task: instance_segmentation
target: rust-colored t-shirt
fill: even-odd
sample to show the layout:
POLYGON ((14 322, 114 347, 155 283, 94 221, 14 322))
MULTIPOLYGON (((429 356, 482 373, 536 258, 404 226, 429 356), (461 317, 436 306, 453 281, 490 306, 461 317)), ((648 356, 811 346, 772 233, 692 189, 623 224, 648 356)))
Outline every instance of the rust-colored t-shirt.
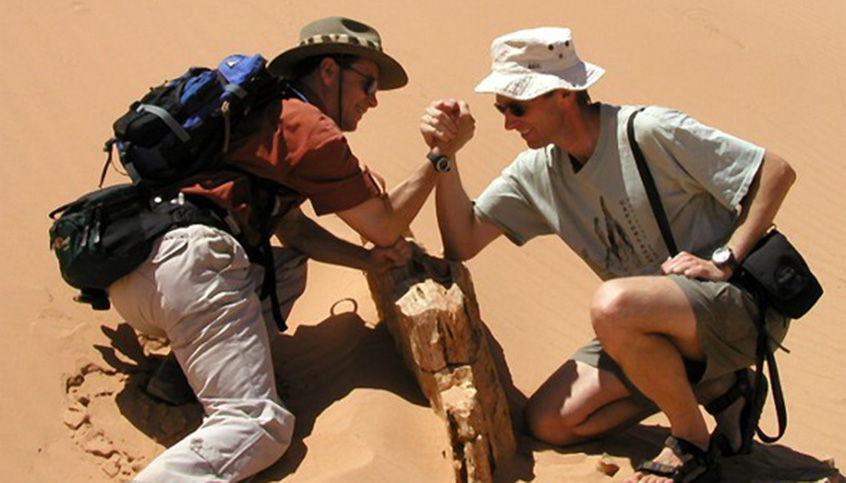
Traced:
POLYGON ((295 97, 275 103, 245 119, 239 128, 239 132, 249 133, 234 142, 224 159, 225 163, 237 168, 216 173, 205 180, 183 190, 187 194, 198 194, 206 197, 232 214, 249 242, 253 244, 258 243, 266 230, 272 229, 276 219, 308 199, 318 215, 346 210, 380 194, 380 188, 367 169, 363 169, 351 151, 342 132, 334 121, 325 115, 319 107, 295 97), (274 195, 262 183, 237 171, 244 170, 272 183, 280 191, 274 195))

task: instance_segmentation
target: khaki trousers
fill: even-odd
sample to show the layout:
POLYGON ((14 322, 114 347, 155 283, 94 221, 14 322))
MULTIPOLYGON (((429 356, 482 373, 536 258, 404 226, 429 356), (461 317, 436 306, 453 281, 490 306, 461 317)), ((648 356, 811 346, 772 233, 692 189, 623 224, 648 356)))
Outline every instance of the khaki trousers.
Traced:
MULTIPOLYGON (((108 291, 118 313, 137 330, 157 336, 165 336, 205 411, 204 421, 198 429, 157 457, 133 481, 141 483, 164 482, 204 483, 241 481, 273 464, 289 448, 295 420, 277 395, 269 344, 268 327, 275 327, 267 300, 263 308, 258 296, 264 273, 263 267, 250 263, 241 245, 231 235, 212 227, 193 225, 171 230, 155 242, 151 256, 132 273, 114 283, 108 291)), ((274 249, 280 306, 286 316, 305 286, 306 257, 292 249, 274 249)))

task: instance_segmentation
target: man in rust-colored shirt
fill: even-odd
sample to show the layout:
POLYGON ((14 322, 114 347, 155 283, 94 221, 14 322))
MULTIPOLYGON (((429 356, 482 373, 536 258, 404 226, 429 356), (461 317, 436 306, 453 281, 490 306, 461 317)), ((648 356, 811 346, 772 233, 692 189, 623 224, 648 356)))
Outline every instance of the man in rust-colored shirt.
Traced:
MULTIPOLYGON (((224 160, 232 167, 183 190, 188 195, 202 195, 227 212, 231 233, 201 224, 172 229, 156 241, 150 259, 108 288, 111 301, 122 316, 139 331, 167 337, 193 391, 207 414, 201 427, 163 453, 135 477, 135 482, 177 482, 240 481, 274 463, 289 448, 295 420, 276 393, 267 325, 271 310, 285 316, 304 288, 306 258, 376 272, 406 263, 412 252, 402 236, 432 190, 440 172, 449 169, 448 160, 434 150, 406 180, 387 193, 352 153, 343 132, 354 131, 365 113, 378 105, 377 92, 402 87, 408 82, 404 69, 382 50, 380 35, 371 27, 350 19, 334 17, 315 21, 301 30, 299 45, 280 54, 269 66, 271 73, 288 79, 291 85, 284 99, 255 112, 239 126, 239 134, 224 160), (285 246, 273 249, 278 305, 258 297, 264 278, 264 267, 248 258, 246 251, 267 241, 274 234, 285 246), (376 246, 369 250, 337 238, 303 214, 299 207, 308 199, 317 215, 333 213, 376 246)), ((462 117, 463 126, 450 126, 459 138, 472 136, 472 118, 462 117)), ((155 394, 156 385, 147 386, 155 394)))
MULTIPOLYGON (((328 110, 321 97, 306 83, 294 81, 285 98, 248 118, 238 131, 248 133, 235 142, 224 160, 234 169, 220 171, 213 177, 184 190, 187 194, 199 194, 209 198, 233 215, 245 238, 255 244, 261 241, 263 234, 278 227, 280 215, 296 212, 299 205, 308 200, 317 215, 343 212, 378 197, 384 198, 381 187, 353 154, 341 129, 334 119, 326 114, 328 110), (266 187, 266 181, 273 183, 266 187)), ((384 245, 389 245, 398 238, 394 235, 377 241, 384 245)), ((424 201, 428 190, 419 192, 424 201)), ((375 100, 375 92, 365 98, 375 100)), ((352 87, 365 92, 363 87, 357 88, 358 82, 352 87)), ((378 82, 372 77, 374 86, 378 82)))

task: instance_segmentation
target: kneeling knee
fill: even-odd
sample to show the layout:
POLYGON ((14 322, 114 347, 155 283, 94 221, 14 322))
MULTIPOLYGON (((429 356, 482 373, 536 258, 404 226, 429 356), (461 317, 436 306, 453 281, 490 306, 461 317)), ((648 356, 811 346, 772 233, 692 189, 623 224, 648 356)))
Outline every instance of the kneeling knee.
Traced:
POLYGON ((611 346, 615 345, 618 340, 625 339, 625 310, 627 303, 628 295, 622 287, 612 281, 603 284, 594 295, 590 307, 590 317, 596 335, 606 350, 611 346))
POLYGON ((540 441, 547 443, 558 445, 567 445, 576 443, 581 439, 574 431, 574 427, 568 423, 567 419, 557 411, 543 405, 535 400, 530 400, 525 409, 523 415, 527 430, 531 436, 540 441))
POLYGON ((281 405, 269 400, 261 409, 258 414, 254 414, 249 417, 256 435, 255 443, 257 446, 253 453, 254 463, 259 467, 267 467, 274 463, 285 454, 292 442, 295 419, 294 415, 281 405))

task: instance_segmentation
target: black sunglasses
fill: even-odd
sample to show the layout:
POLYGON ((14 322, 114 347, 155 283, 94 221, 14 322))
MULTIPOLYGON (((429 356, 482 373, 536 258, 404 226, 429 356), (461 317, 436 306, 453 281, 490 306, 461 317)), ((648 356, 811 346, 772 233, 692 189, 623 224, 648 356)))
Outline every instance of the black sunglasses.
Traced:
POLYGON ((365 83, 363 84, 363 88, 366 95, 371 96, 375 95, 378 90, 378 79, 371 76, 362 72, 351 66, 343 66, 343 69, 352 71, 363 77, 365 79, 365 83))
POLYGON ((527 107, 526 105, 514 102, 510 102, 505 104, 494 103, 494 107, 501 113, 505 115, 510 112, 512 116, 517 117, 523 117, 526 113, 527 107))

